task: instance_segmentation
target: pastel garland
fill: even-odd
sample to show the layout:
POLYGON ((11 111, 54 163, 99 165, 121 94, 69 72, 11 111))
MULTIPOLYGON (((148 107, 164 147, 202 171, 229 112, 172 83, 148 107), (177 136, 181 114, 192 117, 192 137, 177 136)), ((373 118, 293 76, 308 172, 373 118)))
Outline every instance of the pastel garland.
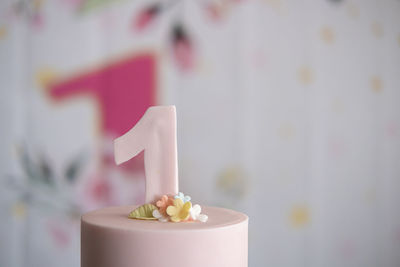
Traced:
POLYGON ((137 208, 130 213, 128 217, 133 219, 152 220, 157 220, 161 222, 166 222, 170 221, 175 222, 181 222, 196 221, 205 222, 208 220, 208 216, 201 213, 201 206, 197 204, 192 206, 191 197, 180 192, 179 194, 174 196, 163 195, 160 200, 156 201, 155 205, 153 204, 145 204, 137 208))

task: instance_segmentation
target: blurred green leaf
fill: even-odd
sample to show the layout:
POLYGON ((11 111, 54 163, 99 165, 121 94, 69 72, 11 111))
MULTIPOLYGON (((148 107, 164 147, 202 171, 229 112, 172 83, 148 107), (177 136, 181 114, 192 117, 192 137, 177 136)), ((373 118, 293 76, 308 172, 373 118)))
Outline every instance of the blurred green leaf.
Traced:
POLYGON ((78 176, 83 167, 83 166, 86 161, 86 153, 81 153, 81 154, 74 158, 67 166, 65 172, 65 176, 68 181, 68 182, 73 183, 77 180, 76 179, 78 176))
POLYGON ((48 185, 52 185, 51 186, 55 185, 53 171, 48 161, 42 156, 41 156, 39 161, 38 168, 40 172, 40 177, 42 182, 48 185))
POLYGON ((22 168, 29 179, 33 181, 37 181, 38 175, 38 170, 37 168, 28 154, 26 148, 24 147, 19 147, 20 159, 21 164, 22 168))

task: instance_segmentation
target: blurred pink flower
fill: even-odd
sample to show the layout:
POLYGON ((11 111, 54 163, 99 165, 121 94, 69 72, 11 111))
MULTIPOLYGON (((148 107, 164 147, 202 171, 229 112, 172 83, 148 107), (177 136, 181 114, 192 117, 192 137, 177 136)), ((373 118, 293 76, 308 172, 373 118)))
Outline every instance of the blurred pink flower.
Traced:
POLYGON ((70 233, 69 233, 59 225, 54 222, 50 221, 47 224, 47 229, 49 233, 56 245, 60 247, 60 248, 64 248, 69 244, 70 240, 70 233))
POLYGON ((113 187, 111 183, 107 178, 100 175, 93 175, 88 181, 85 185, 83 192, 83 206, 89 209, 93 209, 105 206, 112 205, 113 203, 113 187))
POLYGON ((110 183, 107 182, 106 179, 99 179, 101 180, 97 180, 92 186, 89 191, 93 198, 94 199, 100 202, 107 202, 110 200, 111 196, 111 187, 110 183))
POLYGON ((188 71, 193 69, 194 65, 194 51, 192 43, 181 24, 177 24, 173 29, 172 36, 172 45, 173 55, 176 62, 179 68, 184 71, 188 71))
POLYGON ((143 30, 149 26, 151 22, 153 22, 155 18, 159 13, 162 7, 158 4, 154 4, 150 6, 149 6, 140 12, 136 18, 135 16, 134 23, 134 29, 139 30, 143 30))
POLYGON ((31 19, 31 24, 35 29, 39 29, 43 27, 44 23, 44 20, 42 15, 38 13, 37 13, 33 14, 33 15, 31 19))
POLYGON ((213 21, 218 21, 222 18, 223 12, 223 8, 219 5, 217 3, 211 2, 207 4, 205 8, 206 12, 213 21))

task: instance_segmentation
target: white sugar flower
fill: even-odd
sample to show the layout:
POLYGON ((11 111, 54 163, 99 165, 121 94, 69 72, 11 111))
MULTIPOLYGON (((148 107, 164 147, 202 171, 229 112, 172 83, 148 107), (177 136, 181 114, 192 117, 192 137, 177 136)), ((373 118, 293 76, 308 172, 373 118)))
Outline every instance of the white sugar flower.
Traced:
POLYGON ((190 215, 193 220, 198 220, 202 222, 206 222, 208 220, 208 216, 204 214, 201 214, 201 206, 197 204, 190 209, 190 215))
POLYGON ((152 212, 153 217, 157 219, 159 220, 157 221, 164 222, 168 222, 168 218, 163 216, 159 211, 160 210, 156 209, 152 212))

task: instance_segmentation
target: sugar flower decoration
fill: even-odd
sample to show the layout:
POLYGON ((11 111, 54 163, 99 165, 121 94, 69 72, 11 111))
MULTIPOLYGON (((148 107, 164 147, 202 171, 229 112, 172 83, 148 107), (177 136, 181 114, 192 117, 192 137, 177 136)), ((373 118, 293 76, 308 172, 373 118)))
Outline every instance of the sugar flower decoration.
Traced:
POLYGON ((190 209, 190 215, 191 219, 196 220, 198 220, 202 222, 206 222, 208 220, 208 216, 204 214, 201 214, 201 206, 197 204, 190 209))
POLYGON ((184 203, 181 198, 176 198, 174 201, 174 205, 172 206, 168 206, 168 207, 166 211, 169 216, 170 216, 171 221, 176 222, 184 221, 188 219, 190 215, 190 210, 192 207, 192 205, 190 201, 188 201, 184 203))
POLYGON ((159 213, 164 217, 168 216, 167 215, 166 211, 167 207, 173 205, 173 197, 167 196, 168 195, 163 195, 160 200, 159 199, 156 203, 156 205, 158 208, 159 213))
POLYGON ((177 196, 176 194, 174 197, 174 199, 181 199, 183 203, 189 202, 191 199, 191 197, 187 195, 186 196, 181 192, 179 192, 177 196))
POLYGON ((159 200, 155 202, 142 205, 138 207, 130 213, 128 217, 133 219, 148 220, 157 220, 161 222, 191 222, 196 221, 203 222, 207 222, 208 216, 201 213, 202 210, 200 204, 192 205, 191 201, 191 197, 180 192, 176 195, 163 195, 159 200))
POLYGON ((158 219, 158 221, 163 222, 168 222, 168 217, 163 216, 160 212, 160 211, 156 209, 156 210, 153 211, 152 214, 154 218, 158 219))

